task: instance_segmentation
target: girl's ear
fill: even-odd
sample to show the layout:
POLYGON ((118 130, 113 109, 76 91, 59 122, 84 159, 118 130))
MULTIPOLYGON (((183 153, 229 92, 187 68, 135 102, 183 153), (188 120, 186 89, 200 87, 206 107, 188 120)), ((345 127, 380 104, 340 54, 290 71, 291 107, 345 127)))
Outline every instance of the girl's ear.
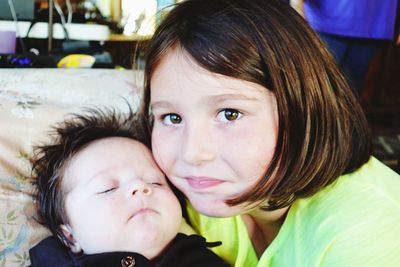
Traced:
POLYGON ((64 245, 70 248, 71 252, 75 253, 79 253, 82 252, 82 249, 78 242, 75 239, 73 235, 71 227, 68 225, 63 224, 59 226, 60 232, 59 236, 58 237, 64 245))

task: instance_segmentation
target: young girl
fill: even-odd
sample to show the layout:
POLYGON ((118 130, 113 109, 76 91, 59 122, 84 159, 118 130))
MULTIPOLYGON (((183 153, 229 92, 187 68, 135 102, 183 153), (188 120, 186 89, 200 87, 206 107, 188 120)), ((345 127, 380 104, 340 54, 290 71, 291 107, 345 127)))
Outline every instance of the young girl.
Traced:
POLYGON ((236 266, 398 266, 400 259, 400 176, 371 156, 370 138, 366 119, 346 80, 315 33, 297 13, 281 0, 187 0, 176 6, 160 25, 148 47, 145 72, 145 90, 141 110, 143 122, 147 123, 152 136, 152 150, 158 164, 173 184, 185 194, 191 204, 189 211, 192 226, 209 240, 222 240, 223 245, 214 251, 236 266))

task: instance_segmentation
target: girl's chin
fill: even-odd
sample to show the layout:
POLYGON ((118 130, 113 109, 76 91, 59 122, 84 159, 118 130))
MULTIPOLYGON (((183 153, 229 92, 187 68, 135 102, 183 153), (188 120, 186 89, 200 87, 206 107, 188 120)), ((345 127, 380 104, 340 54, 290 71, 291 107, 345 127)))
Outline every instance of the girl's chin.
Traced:
POLYGON ((241 211, 237 209, 239 208, 229 206, 222 201, 220 202, 212 201, 214 202, 192 200, 188 199, 191 203, 195 210, 201 214, 211 217, 217 217, 222 218, 235 216, 241 214, 241 211))

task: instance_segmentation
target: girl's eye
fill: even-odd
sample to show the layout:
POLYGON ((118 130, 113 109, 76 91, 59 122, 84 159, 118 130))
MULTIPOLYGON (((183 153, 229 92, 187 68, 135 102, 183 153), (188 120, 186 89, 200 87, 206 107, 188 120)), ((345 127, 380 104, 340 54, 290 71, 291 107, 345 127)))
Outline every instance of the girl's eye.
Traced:
POLYGON ((217 118, 219 121, 228 122, 237 120, 241 118, 242 117, 242 113, 239 111, 235 109, 223 109, 218 113, 217 118))
POLYGON ((116 188, 117 187, 114 187, 107 189, 103 191, 101 191, 97 194, 106 194, 111 192, 115 190, 116 188))
POLYGON ((181 123, 182 119, 178 114, 167 114, 162 117, 163 124, 164 123, 166 125, 172 125, 181 123))

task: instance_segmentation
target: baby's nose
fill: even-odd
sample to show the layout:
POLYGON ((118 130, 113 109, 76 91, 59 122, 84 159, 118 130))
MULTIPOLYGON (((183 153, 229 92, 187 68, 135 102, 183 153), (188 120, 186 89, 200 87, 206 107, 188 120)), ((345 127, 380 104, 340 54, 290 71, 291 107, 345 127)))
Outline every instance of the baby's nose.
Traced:
POLYGON ((150 195, 152 194, 152 190, 150 186, 146 184, 147 185, 145 185, 142 187, 138 189, 134 189, 132 192, 132 195, 134 195, 139 192, 143 193, 145 195, 150 195))

